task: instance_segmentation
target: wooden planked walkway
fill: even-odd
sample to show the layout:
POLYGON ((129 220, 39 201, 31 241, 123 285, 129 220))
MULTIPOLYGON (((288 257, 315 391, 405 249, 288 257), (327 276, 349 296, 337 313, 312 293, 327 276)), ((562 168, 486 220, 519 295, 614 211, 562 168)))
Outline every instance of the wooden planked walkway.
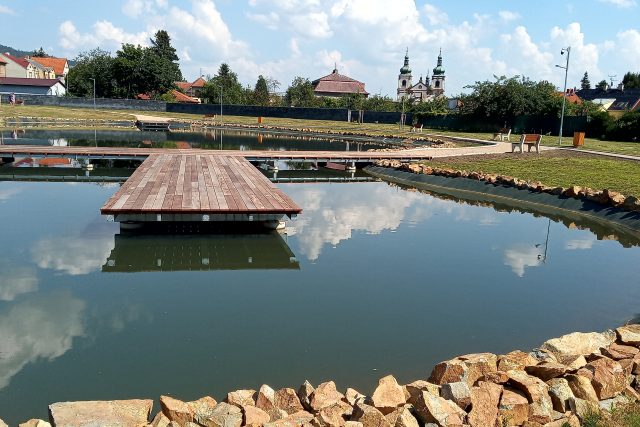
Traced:
POLYGON ((101 209, 102 214, 110 215, 163 214, 247 214, 297 215, 303 210, 257 169, 241 156, 231 156, 207 153, 209 154, 151 154, 123 185, 117 193, 113 195, 101 209))

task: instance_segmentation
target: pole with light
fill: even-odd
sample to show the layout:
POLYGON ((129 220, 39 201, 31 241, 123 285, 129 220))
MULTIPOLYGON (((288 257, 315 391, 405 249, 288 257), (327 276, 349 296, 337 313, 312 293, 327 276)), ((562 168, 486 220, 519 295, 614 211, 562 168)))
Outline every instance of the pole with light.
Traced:
POLYGON ((93 103, 94 111, 96 108, 96 80, 95 78, 91 78, 89 79, 93 81, 93 103))
POLYGON ((562 140, 563 128, 563 124, 565 111, 566 101, 567 81, 569 66, 571 47, 562 48, 561 55, 567 54, 566 57, 566 66, 556 65, 557 67, 565 70, 564 89, 563 94, 563 99, 561 117, 558 144, 560 147, 562 140))

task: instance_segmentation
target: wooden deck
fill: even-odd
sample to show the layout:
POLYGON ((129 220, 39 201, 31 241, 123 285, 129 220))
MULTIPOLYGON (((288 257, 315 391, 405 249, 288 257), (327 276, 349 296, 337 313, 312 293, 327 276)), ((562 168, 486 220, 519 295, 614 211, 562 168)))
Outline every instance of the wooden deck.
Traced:
POLYGON ((117 193, 113 195, 101 209, 102 214, 114 215, 115 221, 274 221, 285 215, 293 216, 298 214, 303 210, 243 157, 206 154, 151 154, 123 185, 117 193))

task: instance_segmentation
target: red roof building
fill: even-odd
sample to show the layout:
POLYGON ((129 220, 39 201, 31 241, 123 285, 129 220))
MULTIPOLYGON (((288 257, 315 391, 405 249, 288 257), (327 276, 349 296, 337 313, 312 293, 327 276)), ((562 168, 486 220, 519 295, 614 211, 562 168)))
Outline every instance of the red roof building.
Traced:
POLYGON ((68 73, 69 69, 68 62, 66 58, 47 57, 31 57, 32 60, 35 61, 45 67, 49 67, 53 69, 55 73, 57 78, 65 78, 68 73))
POLYGON ((365 84, 349 77, 338 73, 337 67, 332 73, 313 81, 314 92, 316 96, 331 97, 341 97, 356 94, 360 94, 367 98, 369 94, 365 88, 365 84))
POLYGON ((199 104, 200 100, 189 96, 183 93, 176 90, 172 90, 171 93, 174 97, 176 101, 176 102, 183 103, 199 104))
POLYGON ((191 97, 200 97, 201 92, 203 88, 207 82, 203 77, 200 77, 191 83, 185 81, 181 82, 174 82, 177 87, 179 91, 191 97))

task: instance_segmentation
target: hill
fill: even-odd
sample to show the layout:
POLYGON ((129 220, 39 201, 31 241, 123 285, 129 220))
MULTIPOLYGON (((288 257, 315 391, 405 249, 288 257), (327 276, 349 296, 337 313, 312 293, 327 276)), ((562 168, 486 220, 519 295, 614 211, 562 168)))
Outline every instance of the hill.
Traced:
POLYGON ((4 53, 8 53, 14 56, 21 57, 23 57, 31 54, 34 51, 24 51, 13 48, 8 46, 2 45, 0 43, 0 52, 4 53))

